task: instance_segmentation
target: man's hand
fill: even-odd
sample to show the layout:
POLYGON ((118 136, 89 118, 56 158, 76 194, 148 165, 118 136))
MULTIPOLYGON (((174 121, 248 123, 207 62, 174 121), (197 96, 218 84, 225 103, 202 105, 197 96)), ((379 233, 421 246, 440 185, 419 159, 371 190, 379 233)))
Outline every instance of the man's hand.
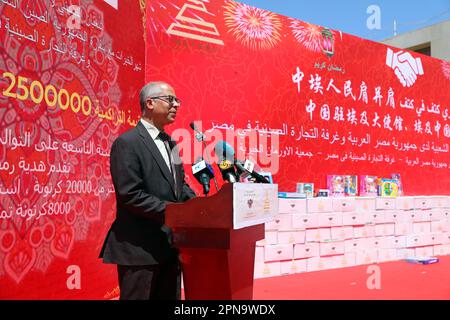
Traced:
POLYGON ((405 52, 401 50, 395 53, 389 48, 387 49, 386 64, 392 68, 403 86, 407 87, 411 87, 417 79, 417 75, 424 75, 422 64, 420 58, 414 58, 409 52, 405 52))

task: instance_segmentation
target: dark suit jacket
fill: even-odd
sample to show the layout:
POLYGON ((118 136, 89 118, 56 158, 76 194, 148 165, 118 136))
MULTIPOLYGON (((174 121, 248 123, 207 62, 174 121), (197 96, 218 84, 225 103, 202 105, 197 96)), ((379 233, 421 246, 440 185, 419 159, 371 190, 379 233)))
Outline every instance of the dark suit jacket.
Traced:
MULTIPOLYGON (((160 263, 175 257, 177 253, 171 245, 171 230, 164 223, 165 206, 167 202, 181 202, 192 198, 196 195, 184 181, 184 172, 182 164, 176 165, 177 189, 175 194, 174 179, 159 150, 143 124, 139 122, 137 126, 118 137, 112 145, 110 157, 110 168, 116 195, 117 214, 104 242, 100 255, 104 263, 111 263, 125 265, 151 265, 160 263)), ((175 142, 170 141, 171 148, 175 147, 175 142)))

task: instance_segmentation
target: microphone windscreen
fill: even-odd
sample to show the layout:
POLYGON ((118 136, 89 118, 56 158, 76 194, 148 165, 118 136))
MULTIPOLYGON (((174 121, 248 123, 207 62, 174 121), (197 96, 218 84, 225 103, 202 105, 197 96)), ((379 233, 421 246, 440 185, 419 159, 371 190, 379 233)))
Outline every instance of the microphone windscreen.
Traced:
POLYGON ((221 161, 225 159, 234 162, 234 157, 235 153, 234 149, 226 142, 224 141, 220 141, 216 144, 215 149, 215 153, 219 159, 219 161, 221 161))
POLYGON ((194 164, 198 163, 204 160, 202 156, 198 156, 195 161, 194 164))

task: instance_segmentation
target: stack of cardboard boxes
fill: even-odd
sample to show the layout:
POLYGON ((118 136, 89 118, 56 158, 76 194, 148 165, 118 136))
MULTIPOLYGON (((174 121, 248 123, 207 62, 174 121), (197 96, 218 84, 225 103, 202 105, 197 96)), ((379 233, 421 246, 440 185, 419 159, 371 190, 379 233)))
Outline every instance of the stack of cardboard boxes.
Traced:
POLYGON ((292 199, 279 198, 279 213, 272 222, 265 224, 265 239, 257 242, 255 260, 255 278, 270 277, 303 272, 307 272, 405 259, 409 257, 437 256, 450 254, 450 196, 422 196, 416 197, 382 198, 378 197, 359 197, 292 199))

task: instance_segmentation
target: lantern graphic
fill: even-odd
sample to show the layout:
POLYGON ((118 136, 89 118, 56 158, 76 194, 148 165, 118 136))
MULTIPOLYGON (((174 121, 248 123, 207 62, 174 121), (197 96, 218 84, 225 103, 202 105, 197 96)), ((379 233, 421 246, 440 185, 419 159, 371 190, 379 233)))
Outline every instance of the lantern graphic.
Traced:
POLYGON ((334 36, 330 29, 326 28, 324 28, 321 33, 322 33, 323 41, 322 51, 329 57, 332 57, 334 54, 334 36))

